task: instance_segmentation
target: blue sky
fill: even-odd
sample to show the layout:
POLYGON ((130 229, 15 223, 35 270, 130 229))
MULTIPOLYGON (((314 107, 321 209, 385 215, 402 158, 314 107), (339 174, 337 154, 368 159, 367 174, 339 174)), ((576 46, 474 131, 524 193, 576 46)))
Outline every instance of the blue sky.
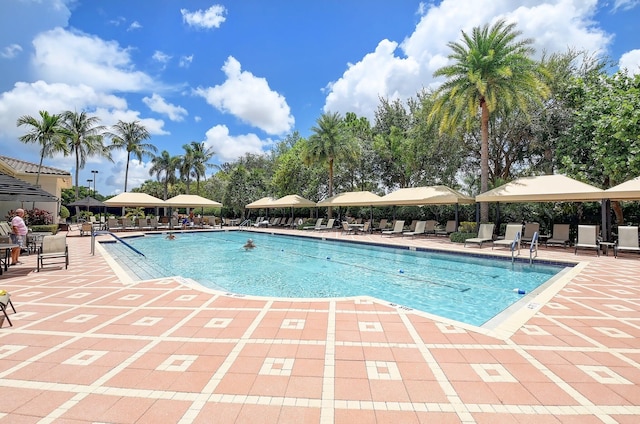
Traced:
MULTIPOLYGON (((140 120, 152 134, 151 143, 175 156, 183 152, 182 145, 192 141, 203 142, 216 152, 214 163, 231 161, 244 154, 268 151, 274 143, 296 130, 306 137, 322 112, 354 112, 372 119, 380 97, 406 99, 425 87, 436 87, 441 82, 433 78, 433 72, 447 63, 447 42, 460 40, 460 33, 501 18, 516 22, 523 35, 534 39, 537 52, 563 52, 570 48, 603 55, 633 73, 640 72, 640 39, 637 35, 637 24, 640 20, 640 0, 448 0, 425 2, 402 0, 242 0, 217 2, 197 0, 1 0, 0 11, 0 148, 3 154, 38 163, 38 146, 22 144, 16 139, 27 130, 14 125, 21 115, 38 116, 39 109, 55 113, 66 110, 89 111, 109 127, 119 121, 140 120)), ((114 152, 114 163, 92 158, 80 174, 81 185, 92 177, 91 170, 99 170, 96 187, 101 194, 116 194, 124 188, 125 152, 114 152)), ((128 187, 136 187, 149 177, 149 160, 131 163, 128 187)), ((73 157, 47 158, 45 164, 73 171, 73 157)))

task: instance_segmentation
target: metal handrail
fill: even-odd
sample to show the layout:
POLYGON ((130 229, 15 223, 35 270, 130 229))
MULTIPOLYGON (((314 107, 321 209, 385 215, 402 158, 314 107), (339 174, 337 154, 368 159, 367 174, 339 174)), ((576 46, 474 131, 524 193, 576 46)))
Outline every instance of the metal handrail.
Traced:
POLYGON ((538 242, 539 236, 538 232, 534 232, 534 234, 532 238, 531 243, 529 250, 530 260, 530 264, 532 264, 534 252, 535 252, 535 257, 537 257, 538 251, 538 242))
POLYGON ((517 247, 518 253, 519 256, 520 252, 520 232, 518 231, 515 236, 514 239, 511 244, 510 248, 512 256, 512 262, 516 261, 515 260, 515 257, 514 252, 517 247))
POLYGON ((95 256, 95 236, 97 235, 108 234, 136 253, 144 257, 146 257, 143 253, 138 250, 111 232, 107 231, 92 231, 92 235, 91 236, 92 240, 91 245, 91 254, 95 256))
POLYGON ((245 228, 249 228, 247 227, 251 226, 251 219, 246 219, 240 224, 239 225, 239 229, 245 228))

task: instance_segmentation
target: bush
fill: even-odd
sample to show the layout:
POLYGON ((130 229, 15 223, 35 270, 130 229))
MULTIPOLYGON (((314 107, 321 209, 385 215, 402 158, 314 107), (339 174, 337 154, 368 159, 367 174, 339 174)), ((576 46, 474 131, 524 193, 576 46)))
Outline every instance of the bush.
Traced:
POLYGON ((476 222, 466 221, 462 221, 464 222, 460 222, 458 229, 459 232, 464 233, 470 233, 477 232, 476 222))
POLYGON ((54 236, 58 231, 58 224, 51 224, 49 225, 38 225, 30 226, 29 229, 33 232, 51 232, 54 236))
MULTIPOLYGON (((25 210, 24 220, 27 226, 54 224, 53 215, 48 211, 37 209, 25 210)), ((10 222, 12 218, 16 215, 14 210, 10 210, 6 216, 6 221, 10 222)))
POLYGON ((453 232, 455 233, 450 234, 450 238, 451 242, 456 243, 465 243, 466 239, 474 238, 478 235, 476 233, 464 232, 453 232))
POLYGON ((70 216, 70 212, 66 206, 62 205, 60 207, 60 212, 59 214, 60 218, 66 222, 67 218, 71 217, 70 216))

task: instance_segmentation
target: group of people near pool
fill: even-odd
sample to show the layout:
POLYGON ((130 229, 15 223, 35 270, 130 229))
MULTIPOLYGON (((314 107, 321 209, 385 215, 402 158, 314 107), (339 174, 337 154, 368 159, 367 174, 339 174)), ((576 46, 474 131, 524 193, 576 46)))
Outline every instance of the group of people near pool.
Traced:
MULTIPOLYGON (((246 251, 254 249, 256 246, 254 242, 251 238, 249 238, 243 247, 245 250, 246 251)), ((168 234, 165 238, 169 240, 173 240, 177 238, 176 237, 175 234, 171 233, 168 233, 168 234)))

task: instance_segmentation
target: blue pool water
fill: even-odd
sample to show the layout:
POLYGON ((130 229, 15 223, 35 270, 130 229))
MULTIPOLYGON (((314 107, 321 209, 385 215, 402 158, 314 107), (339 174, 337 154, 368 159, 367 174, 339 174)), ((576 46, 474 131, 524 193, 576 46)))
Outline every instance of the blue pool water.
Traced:
POLYGON ((126 240, 129 244, 144 253, 145 257, 139 256, 119 243, 105 245, 112 254, 121 261, 125 259, 132 261, 132 267, 147 270, 146 278, 179 275, 193 279, 205 286, 235 293, 264 296, 315 298, 367 295, 406 307, 420 310, 478 326, 492 318, 522 297, 514 289, 530 292, 562 270, 559 266, 524 263, 473 257, 465 255, 438 253, 278 235, 237 232, 179 233, 175 240, 166 240, 163 235, 151 235, 126 240), (252 237, 257 247, 247 252, 242 248, 248 237, 252 237))

